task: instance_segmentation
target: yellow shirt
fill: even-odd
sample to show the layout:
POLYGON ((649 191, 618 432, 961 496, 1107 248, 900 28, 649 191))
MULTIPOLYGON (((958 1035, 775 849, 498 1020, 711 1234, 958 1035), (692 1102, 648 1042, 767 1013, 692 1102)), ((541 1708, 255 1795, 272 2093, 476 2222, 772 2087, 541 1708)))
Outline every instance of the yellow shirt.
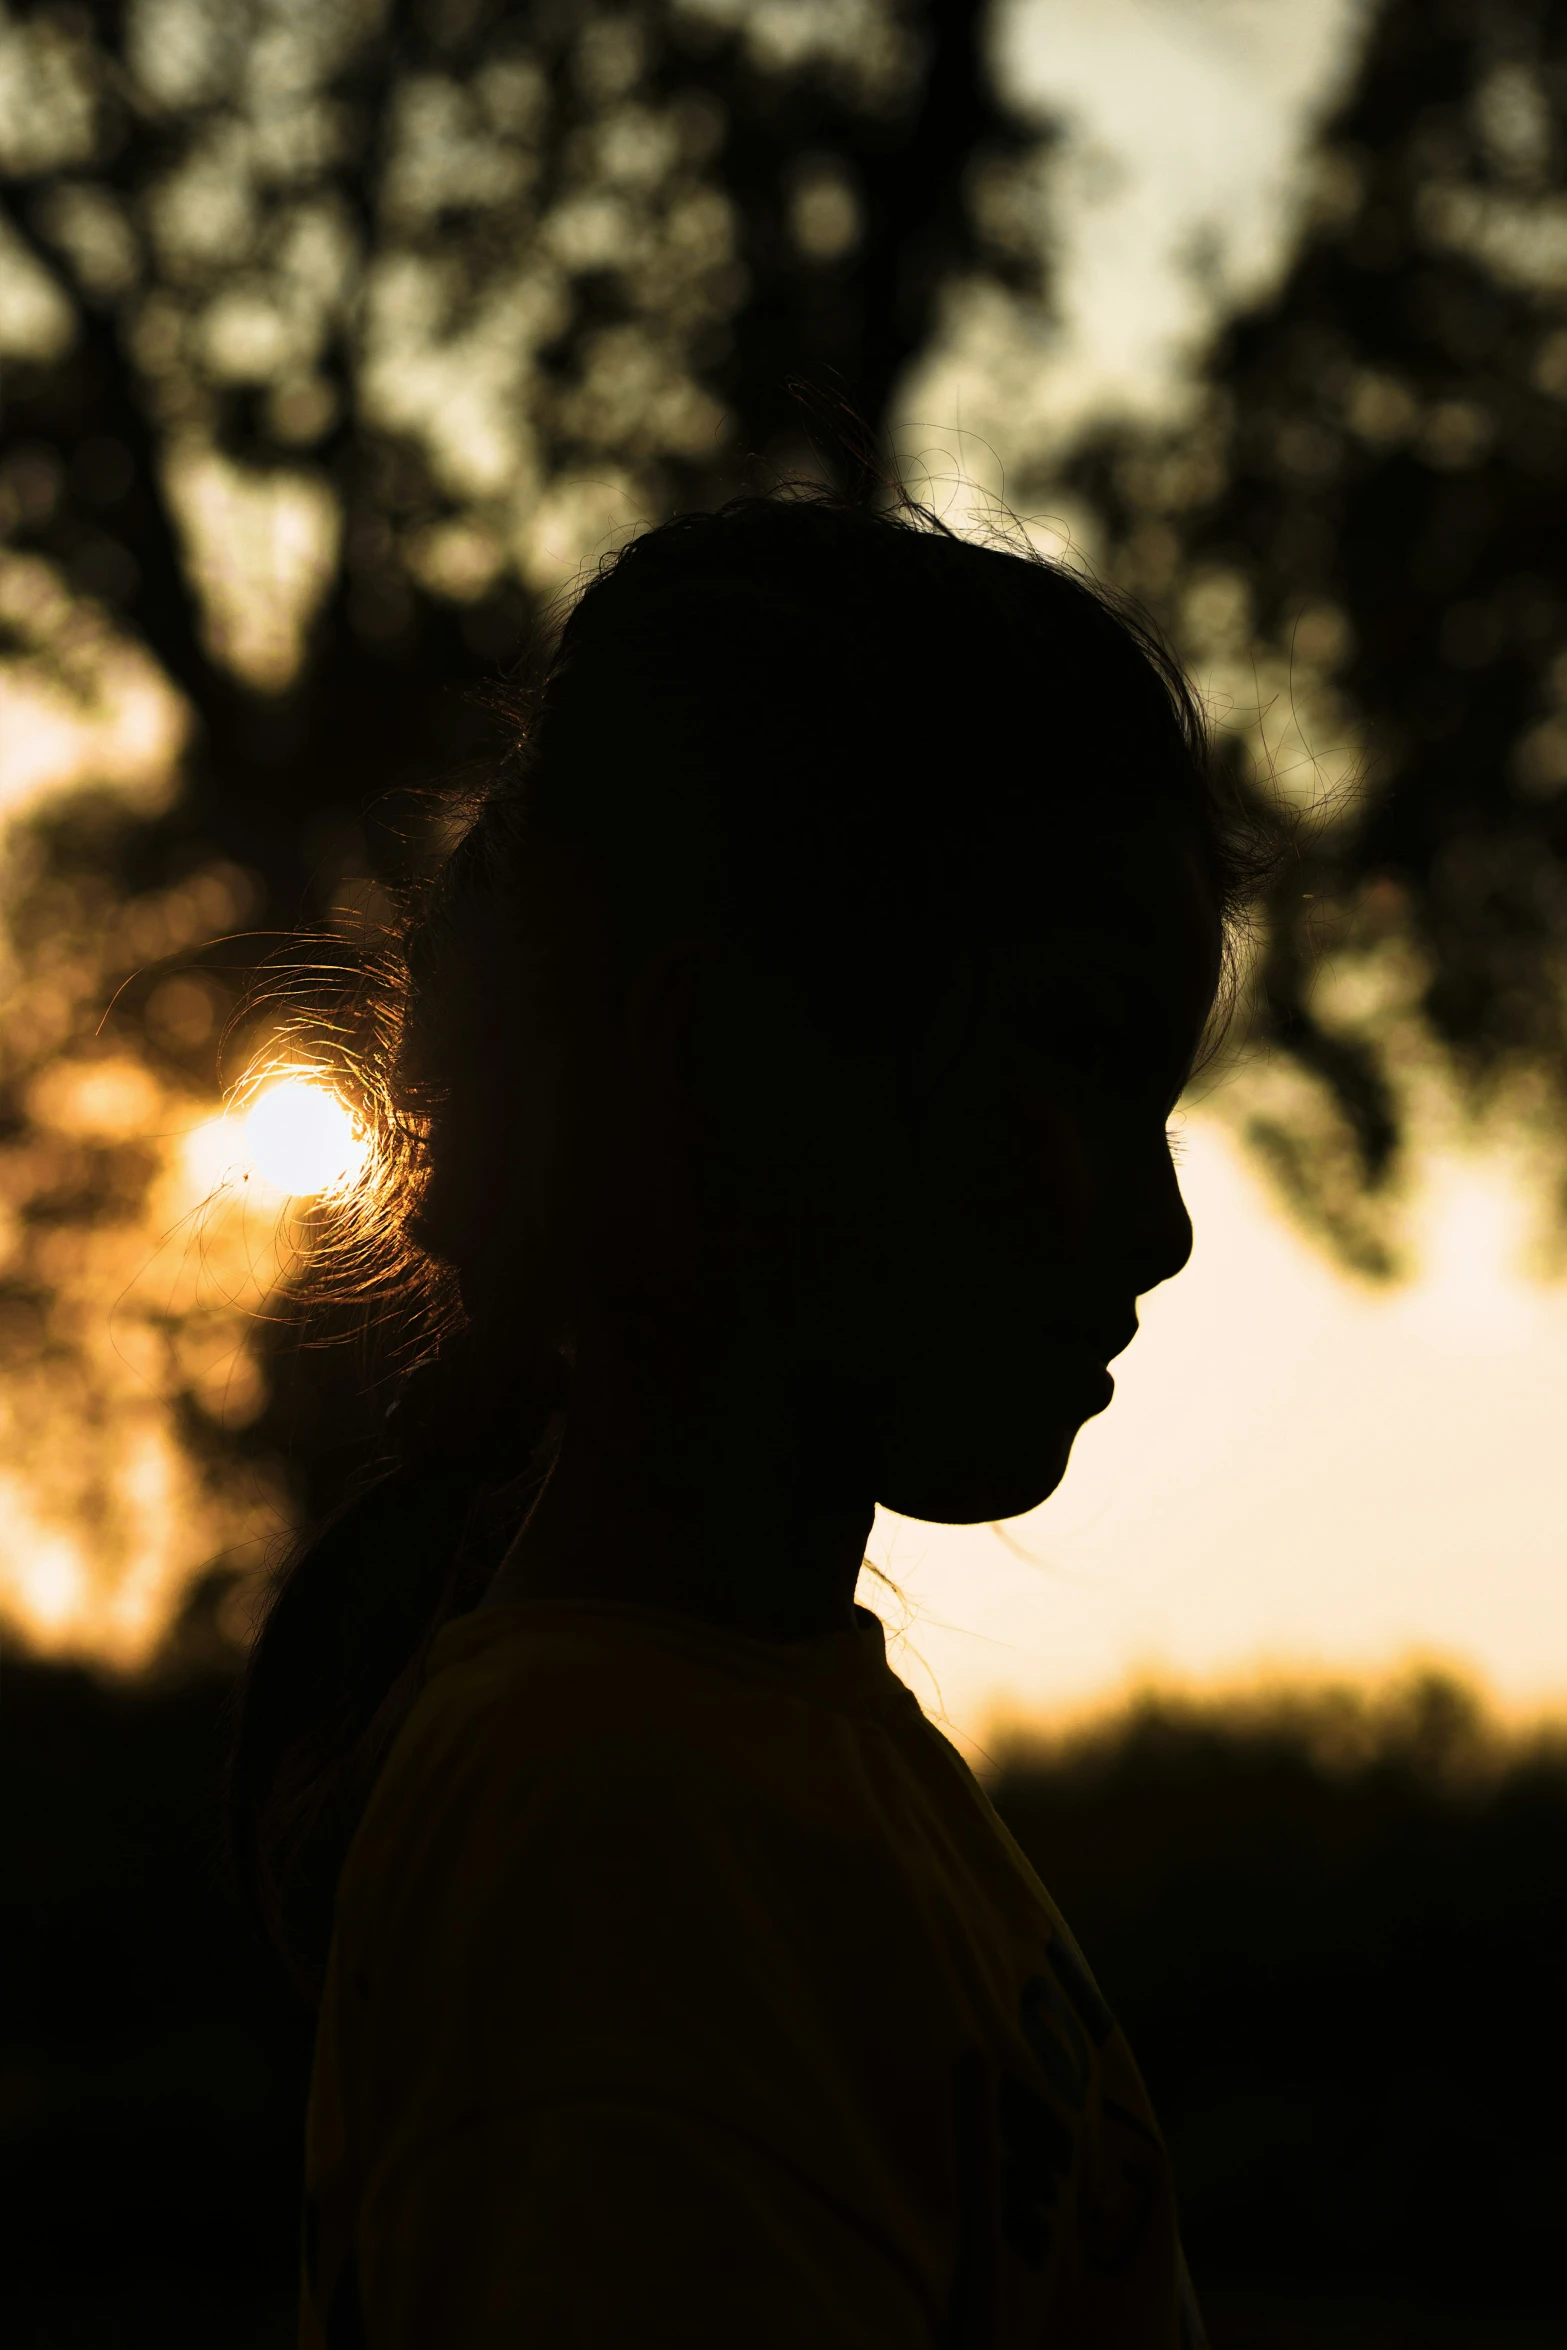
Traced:
POLYGON ((639 1608, 529 1602, 465 1616, 440 1636, 425 1687, 383 1770, 345 1868, 316 2050, 308 2130, 304 2350, 666 2350, 1174 2350, 1202 2339, 1184 2282, 1166 2157, 1133 2061, 1057 1911, 969 1772, 885 1662, 881 1625, 777 1646, 639 1608))

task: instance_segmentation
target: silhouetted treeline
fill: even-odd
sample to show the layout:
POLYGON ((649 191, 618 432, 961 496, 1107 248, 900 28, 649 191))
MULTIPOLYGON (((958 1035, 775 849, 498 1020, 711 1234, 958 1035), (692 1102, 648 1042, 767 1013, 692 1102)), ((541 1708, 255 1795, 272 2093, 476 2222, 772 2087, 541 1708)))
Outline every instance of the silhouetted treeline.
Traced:
MULTIPOLYGON (((1438 1683, 1382 1717, 1348 1712, 1335 1750, 1332 1707, 1140 1709, 1065 1749, 1010 1759, 995 1790, 1003 1813, 1069 1915, 1137 2049, 1176 2156, 1191 2258, 1221 2350, 1541 2349, 1564 2341, 1558 2255, 1567 2166, 1558 2119, 1566 2034, 1558 1988, 1567 1893, 1567 1741, 1490 1749, 1462 1694, 1438 1683)), ((14 1660, 4 1670, 6 2038, 3 2195, 12 2250, 0 2275, 0 2326, 18 2350, 285 2344, 291 2337, 298 2152, 310 2026, 230 1905, 222 1868, 216 1791, 229 1688, 221 1678, 115 1688, 78 1671, 14 1660)))
POLYGON ((1453 1684, 1429 1681, 1379 1717, 1328 1701, 1233 1711, 1149 1705, 1049 1759, 1015 1758, 992 1793, 1075 1929, 1131 2039, 1174 2153, 1189 2257, 1220 2350, 1332 2344, 1335 2350, 1480 2349, 1567 2342, 1560 2250, 1567 2154, 1556 2118, 1567 2069, 1567 2026, 1560 1989, 1567 1916, 1567 1739, 1490 1749, 1473 1705, 1453 1684))
POLYGON ((120 1683, 9 1658, 0 1674, 0 1741, 6 1786, 3 1938, 7 1964, 4 2150, 0 2184, 10 2250, 0 2276, 0 2330, 15 2345, 234 2350, 291 2340, 302 2123, 311 2029, 228 1897, 220 1827, 220 1790, 231 1683, 213 1676, 170 1687, 120 1683))

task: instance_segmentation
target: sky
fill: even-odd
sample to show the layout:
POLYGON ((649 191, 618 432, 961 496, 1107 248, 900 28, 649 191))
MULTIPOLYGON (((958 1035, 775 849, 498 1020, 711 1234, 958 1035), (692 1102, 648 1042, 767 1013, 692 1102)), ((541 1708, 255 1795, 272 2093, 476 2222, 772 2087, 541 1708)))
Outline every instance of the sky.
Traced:
POLYGON ((910 460, 957 464, 993 491, 1003 491, 1087 426, 1109 418, 1168 419, 1187 396, 1207 335, 1232 309, 1263 294, 1288 260, 1305 146, 1353 71, 1364 0, 999 0, 992 49, 1000 88, 1021 120, 1040 126, 1037 217, 1049 292, 1045 317, 980 280, 952 289, 931 347, 902 389, 900 443, 910 460))
POLYGON ((997 18, 996 58, 1015 106, 1061 128, 1053 295, 1061 318, 1062 356, 1041 380, 1041 405, 1069 425, 1116 407, 1133 414, 1166 414, 1205 333, 1223 311, 1263 294, 1287 258, 1304 142, 1341 89, 1354 57, 1362 0, 1358 0, 1008 0, 997 18))
POLYGON ((1521 1187, 1499 1159, 1454 1153, 1431 1164, 1414 1215, 1421 1276, 1387 1289, 1339 1273, 1279 1212, 1260 1174, 1219 1115, 1197 1112, 1184 1120, 1180 1177, 1197 1235, 1189 1269, 1144 1301, 1141 1333, 1118 1363, 1116 1400, 1080 1437, 1063 1487, 1037 1511, 1002 1528, 942 1528, 881 1515, 869 1555, 900 1587, 896 1600, 866 1577, 861 1597, 895 1630, 894 1661, 925 1704, 966 1742, 982 1745, 1004 1724, 1078 1713, 1144 1684, 1198 1688, 1320 1676, 1380 1680, 1429 1663, 1460 1671, 1512 1716, 1567 1706, 1567 1290, 1530 1272, 1531 1210, 1521 1187))

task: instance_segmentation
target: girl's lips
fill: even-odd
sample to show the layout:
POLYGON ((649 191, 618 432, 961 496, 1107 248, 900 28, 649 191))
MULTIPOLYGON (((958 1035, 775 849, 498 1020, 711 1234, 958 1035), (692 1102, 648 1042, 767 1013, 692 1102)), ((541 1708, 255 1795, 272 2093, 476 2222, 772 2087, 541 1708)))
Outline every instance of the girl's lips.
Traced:
POLYGON ((1134 1313, 1128 1321, 1116 1325, 1114 1329, 1101 1333, 1096 1351, 1098 1361, 1104 1363, 1111 1361, 1128 1347, 1136 1336, 1140 1325, 1134 1313))
POLYGON ((1065 1352, 1087 1357, 1100 1367, 1107 1365, 1129 1346, 1137 1334, 1140 1325, 1134 1316, 1129 1323, 1119 1324, 1112 1329, 1103 1327, 1092 1329, 1079 1325, 1056 1325, 1047 1331, 1047 1340, 1065 1352))

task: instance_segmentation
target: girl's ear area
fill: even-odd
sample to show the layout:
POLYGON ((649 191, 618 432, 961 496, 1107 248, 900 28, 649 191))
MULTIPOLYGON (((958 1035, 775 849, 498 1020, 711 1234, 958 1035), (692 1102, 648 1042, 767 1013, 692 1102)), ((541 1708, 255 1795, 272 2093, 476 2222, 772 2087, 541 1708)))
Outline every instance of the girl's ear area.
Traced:
POLYGON ((624 998, 624 1031, 631 1081, 688 1110, 697 1106, 704 1092, 704 1032, 711 1024, 710 1000, 718 983, 713 967, 718 953, 709 942, 693 939, 671 942, 654 950, 634 973, 624 998))
POLYGON ((649 952, 628 983, 625 1002, 627 1027, 634 1043, 648 1041, 655 1029, 666 1026, 672 1016, 683 1016, 693 998, 698 965, 714 951, 711 943, 696 937, 669 941, 649 952))
POLYGON ((625 1034, 633 1069, 669 1089, 689 1110, 704 1114, 734 1108, 755 1087, 771 1090, 783 1064, 798 1056, 805 1030, 787 989, 721 941, 690 937, 655 949, 632 979, 625 998, 625 1034))

